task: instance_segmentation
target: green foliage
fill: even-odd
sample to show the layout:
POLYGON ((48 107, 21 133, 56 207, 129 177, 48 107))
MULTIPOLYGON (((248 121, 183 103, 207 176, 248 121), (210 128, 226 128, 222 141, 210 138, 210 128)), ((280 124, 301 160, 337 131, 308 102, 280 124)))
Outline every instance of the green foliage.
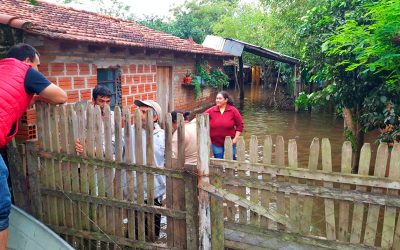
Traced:
POLYGON ((307 94, 304 92, 299 93, 299 95, 295 102, 298 107, 301 108, 305 108, 309 106, 326 106, 327 104, 335 101, 337 97, 337 86, 336 84, 332 84, 327 86, 320 91, 313 92, 309 94, 307 94))
POLYGON ((201 84, 198 78, 194 78, 192 81, 192 83, 194 86, 194 93, 195 99, 198 99, 199 95, 200 97, 201 89, 201 84))
POLYGON ((172 9, 172 11, 174 18, 168 20, 158 17, 147 17, 143 20, 138 20, 138 22, 148 27, 171 34, 184 39, 191 38, 198 43, 202 43, 206 35, 211 34, 213 25, 217 23, 225 16, 230 15, 237 5, 238 0, 189 0, 172 9))
POLYGON ((224 73, 221 67, 213 67, 205 61, 205 62, 198 63, 196 66, 196 75, 200 76, 202 80, 204 80, 206 86, 212 87, 213 88, 222 89, 223 87, 227 87, 229 84, 229 80, 228 76, 224 73))
MULTIPOLYGON (((303 39, 307 41, 303 49, 306 70, 305 79, 311 82, 322 80, 335 85, 334 100, 339 106, 353 109, 353 119, 360 124, 361 130, 367 131, 384 125, 385 117, 384 111, 388 103, 399 106, 399 93, 400 47, 392 43, 392 38, 400 33, 400 2, 388 0, 375 1, 371 0, 363 0, 343 1, 328 1, 312 9, 302 18, 304 22, 300 30, 303 39)), ((306 96, 302 95, 298 103, 316 104, 315 98, 318 94, 306 96)))

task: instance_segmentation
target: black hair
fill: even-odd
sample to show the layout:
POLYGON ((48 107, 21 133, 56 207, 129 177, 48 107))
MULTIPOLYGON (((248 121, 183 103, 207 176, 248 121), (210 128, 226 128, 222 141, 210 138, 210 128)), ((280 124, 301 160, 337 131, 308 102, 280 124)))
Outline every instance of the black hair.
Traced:
POLYGON ((176 110, 171 112, 172 119, 172 123, 176 123, 177 121, 177 114, 182 114, 185 121, 189 121, 189 118, 190 112, 186 111, 176 110))
POLYGON ((8 51, 6 55, 7 58, 13 58, 23 61, 27 58, 29 58, 30 61, 33 62, 37 54, 38 56, 40 55, 35 48, 28 44, 23 43, 19 43, 11 47, 8 51))
POLYGON ((109 97, 111 97, 113 95, 112 91, 105 86, 103 85, 98 85, 93 89, 92 94, 92 96, 94 100, 96 100, 98 96, 109 97))
POLYGON ((231 97, 229 96, 228 92, 224 91, 221 91, 216 95, 221 94, 225 100, 226 98, 227 100, 227 104, 232 105, 233 107, 233 102, 231 97))

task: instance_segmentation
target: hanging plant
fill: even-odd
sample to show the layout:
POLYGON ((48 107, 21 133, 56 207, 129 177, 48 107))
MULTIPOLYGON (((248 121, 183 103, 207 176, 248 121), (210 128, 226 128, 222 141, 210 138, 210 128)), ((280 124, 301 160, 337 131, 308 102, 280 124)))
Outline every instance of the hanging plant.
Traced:
POLYGON ((193 79, 192 83, 194 86, 194 95, 195 99, 198 99, 200 95, 201 91, 201 83, 200 81, 197 77, 193 79))
POLYGON ((204 80, 206 86, 209 86, 213 88, 221 89, 225 87, 229 86, 229 80, 228 76, 224 73, 221 67, 213 67, 205 61, 206 62, 198 63, 196 66, 196 74, 201 77, 202 80, 204 80))

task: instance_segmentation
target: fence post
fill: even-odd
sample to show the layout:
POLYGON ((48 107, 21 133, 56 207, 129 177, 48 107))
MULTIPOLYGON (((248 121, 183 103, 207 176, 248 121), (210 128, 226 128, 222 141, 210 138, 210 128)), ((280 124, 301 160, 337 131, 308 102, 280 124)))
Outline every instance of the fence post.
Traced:
POLYGON ((26 154, 24 144, 17 145, 15 139, 11 141, 13 142, 8 145, 7 150, 8 163, 10 176, 12 187, 12 192, 14 199, 15 204, 22 209, 29 213, 32 213, 32 208, 30 203, 29 205, 29 199, 26 199, 26 195, 28 192, 28 182, 26 170, 26 154), (21 146, 19 150, 18 146, 21 146))
MULTIPOLYGON (((209 183, 209 154, 210 150, 209 127, 209 119, 208 115, 201 114, 197 116, 197 132, 198 154, 198 160, 197 169, 199 177, 199 183, 206 182, 204 183, 209 183)), ((199 193, 198 197, 199 201, 199 249, 211 249, 211 228, 210 207, 210 203, 209 194, 201 189, 199 189, 199 193)))
POLYGON ((26 155, 28 164, 27 164, 30 188, 30 193, 32 213, 37 220, 43 221, 42 204, 42 197, 40 189, 41 184, 40 181, 40 172, 39 168, 38 157, 34 154, 35 150, 35 142, 26 142, 26 155))

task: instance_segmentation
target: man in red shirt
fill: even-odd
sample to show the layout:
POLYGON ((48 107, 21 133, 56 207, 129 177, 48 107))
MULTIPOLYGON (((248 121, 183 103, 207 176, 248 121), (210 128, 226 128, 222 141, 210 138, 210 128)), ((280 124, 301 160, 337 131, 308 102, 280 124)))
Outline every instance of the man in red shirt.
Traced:
MULTIPOLYGON (((55 104, 60 104, 67 101, 67 95, 63 90, 51 82, 38 71, 39 59, 39 53, 31 46, 27 44, 17 44, 10 49, 7 53, 7 58, 0 60, 0 148, 4 148, 9 141, 15 136, 18 130, 18 121, 31 103, 32 105, 36 100, 40 100, 55 104)), ((9 216, 11 205, 11 197, 7 182, 8 174, 8 170, 2 157, 0 155, 0 250, 6 249, 7 240, 8 236, 9 216)))

